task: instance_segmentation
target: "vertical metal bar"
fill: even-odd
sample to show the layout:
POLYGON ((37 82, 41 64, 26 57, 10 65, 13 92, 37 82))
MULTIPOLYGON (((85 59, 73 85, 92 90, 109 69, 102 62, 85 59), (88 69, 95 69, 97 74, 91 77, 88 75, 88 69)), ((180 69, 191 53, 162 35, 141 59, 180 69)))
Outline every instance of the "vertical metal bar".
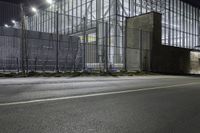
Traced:
POLYGON ((104 6, 104 0, 102 0, 102 8, 101 6, 102 10, 101 8, 102 12, 101 14, 102 14, 101 22, 100 20, 101 24, 102 22, 101 27, 101 34, 100 32, 101 36, 101 43, 103 43, 99 45, 103 45, 101 47, 101 62, 102 64, 100 68, 103 69, 104 69, 103 71, 105 71, 105 69, 104 70, 105 65, 105 21, 104 6))
POLYGON ((79 19, 78 14, 78 6, 79 8, 78 4, 78 0, 76 0, 76 33, 78 30, 78 17, 79 19))
MULTIPOLYGON (((108 55, 109 53, 108 58, 109 58, 108 61, 110 66, 111 61, 111 6, 112 8, 111 3, 112 3, 111 0, 109 0, 109 21, 108 19, 109 27, 109 31, 108 29, 109 35, 109 39, 108 52, 109 52, 108 55)), ((109 66, 108 66, 108 67, 109 67, 109 66)))
POLYGON ((153 37, 152 32, 148 32, 148 34, 149 40, 148 38, 149 42, 149 60, 148 64, 149 66, 148 71, 151 72, 152 70, 152 49, 153 41, 153 37))
POLYGON ((84 27, 83 31, 84 29, 83 34, 83 71, 85 71, 86 67, 86 52, 85 54, 86 50, 86 17, 82 18, 84 19, 84 27))
POLYGON ((113 66, 117 63, 118 63, 117 59, 119 58, 117 58, 118 52, 117 54, 118 40, 118 33, 119 35, 118 30, 118 16, 119 18, 118 13, 118 9, 119 11, 118 6, 118 0, 116 0, 115 7, 116 5, 115 10, 115 14, 114 12, 115 18, 115 25, 114 23, 115 27, 115 33, 114 38, 115 36, 115 42, 114 47, 115 51, 113 57, 114 55, 114 59, 113 66))
POLYGON ((72 33, 74 33, 74 0, 71 1, 72 5, 72 10, 71 8, 72 12, 72 17, 71 15, 72 19, 71 18, 72 22, 72 24, 71 22, 72 26, 72 33))
POLYGON ((25 52, 26 62, 26 70, 27 74, 29 71, 28 58, 28 51, 27 38, 27 32, 25 28, 24 32, 25 36, 24 34, 25 43, 25 47, 23 48, 25 48, 25 52))
POLYGON ((66 33, 66 0, 64 0, 64 36, 66 33))
POLYGON ((19 74, 19 61, 18 57, 16 58, 17 62, 17 71, 19 74))
POLYGON ((140 71, 143 71, 143 52, 142 39, 142 30, 140 28, 139 33, 140 38, 139 42, 140 56, 140 71))
POLYGON ((23 5, 22 4, 20 5, 21 11, 21 50, 20 48, 21 52, 21 65, 22 73, 25 74, 24 61, 24 14, 23 5))
POLYGON ((186 15, 184 14, 186 14, 185 7, 185 3, 183 3, 183 47, 186 48, 185 41, 185 19, 186 15))
POLYGON ((99 31, 99 27, 100 21, 99 23, 101 16, 101 0, 96 0, 96 11, 97 9, 96 14, 96 62, 99 63, 99 38, 100 36, 99 31))
MULTIPOLYGON (((68 29, 68 34, 70 34, 70 29, 71 31, 70 27, 71 29, 70 24, 70 1, 68 0, 68 4, 67 8, 68 8, 67 14, 67 18, 68 22, 67 21, 68 26, 66 27, 68 27, 67 31, 68 29)), ((81 0, 81 1, 82 1, 83 0, 81 0)), ((82 6, 81 5, 81 7, 82 7, 82 6)))
POLYGON ((58 59, 59 53, 58 49, 59 41, 59 14, 57 9, 56 14, 56 22, 57 20, 56 25, 56 31, 57 29, 56 34, 57 37, 56 42, 56 72, 59 72, 59 60, 58 62, 59 57, 58 59))
MULTIPOLYGON (((168 31, 168 44, 170 47, 171 43, 171 11, 168 11, 168 26, 169 24, 168 31)), ((169 5, 168 5, 170 9, 171 1, 172 0, 169 0, 169 5)))
POLYGON ((125 39, 124 52, 124 69, 127 73, 127 38, 128 40, 127 36, 127 32, 128 28, 127 30, 128 26, 127 28, 127 22, 128 18, 126 18, 125 23, 125 39))
POLYGON ((105 72, 108 72, 108 32, 109 28, 108 30, 109 26, 108 28, 108 22, 106 22, 106 27, 105 25, 106 30, 105 28, 106 37, 105 40, 106 38, 105 43, 105 72))
POLYGON ((93 27, 92 22, 92 12, 93 14, 92 10, 93 6, 92 4, 93 0, 91 0, 90 5, 91 3, 90 12, 91 10, 90 15, 90 23, 91 29, 93 27))
MULTIPOLYGON (((123 56, 124 54, 123 48, 125 44, 125 39, 124 39, 124 36, 125 36, 125 31, 124 28, 126 28, 124 27, 124 23, 125 23, 125 3, 124 3, 124 0, 122 1, 123 11, 122 13, 124 14, 122 15, 122 42, 121 42, 122 43, 120 47, 120 51, 122 51, 122 55, 120 54, 120 60, 123 60, 119 62, 122 63, 124 62, 123 59, 124 59, 123 56), (122 57, 121 56, 122 56, 122 57)), ((122 67, 121 69, 123 69, 122 67)), ((127 1, 128 2, 128 1, 127 1)))
MULTIPOLYGON (((176 2, 176 8, 175 6, 176 10, 176 24, 178 24, 178 20, 179 16, 178 11, 178 0, 176 2)), ((176 30, 176 46, 180 47, 179 46, 179 42, 180 43, 178 39, 179 35, 178 37, 178 31, 179 33, 178 29, 179 30, 177 25, 176 30)))
POLYGON ((35 57, 35 61, 34 63, 35 69, 35 73, 37 70, 37 57, 35 57))

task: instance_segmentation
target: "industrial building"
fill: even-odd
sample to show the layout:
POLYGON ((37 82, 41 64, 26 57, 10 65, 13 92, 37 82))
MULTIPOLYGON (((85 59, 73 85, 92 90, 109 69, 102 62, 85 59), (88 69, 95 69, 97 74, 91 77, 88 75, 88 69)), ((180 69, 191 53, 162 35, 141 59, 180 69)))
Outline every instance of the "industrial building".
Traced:
POLYGON ((55 30, 56 14, 54 14, 57 10, 59 13, 59 27, 60 33, 67 34, 75 34, 81 32, 83 29, 83 23, 85 17, 88 33, 89 34, 96 35, 97 38, 101 38, 103 30, 103 24, 108 23, 109 27, 109 36, 112 46, 123 46, 123 40, 125 27, 125 23, 126 17, 131 17, 136 16, 147 13, 153 11, 157 12, 162 14, 162 44, 165 45, 188 48, 192 49, 199 44, 198 33, 198 27, 200 19, 200 12, 199 8, 193 6, 180 0, 121 0, 59 0, 49 6, 48 8, 39 10, 37 14, 33 16, 28 18, 29 29, 38 31, 47 32, 54 32, 55 30))
POLYGON ((126 22, 127 18, 138 16, 152 11, 157 12, 162 14, 162 35, 161 37, 162 45, 191 49, 198 49, 200 43, 199 36, 200 9, 180 0, 59 0, 49 5, 49 7, 40 9, 35 15, 28 17, 27 22, 29 30, 52 33, 56 32, 56 22, 58 22, 60 34, 76 35, 82 38, 82 41, 86 40, 86 44, 93 45, 91 50, 96 52, 91 52, 91 56, 96 57, 91 59, 87 59, 88 63, 100 63, 104 62, 105 58, 105 52, 103 52, 104 46, 109 47, 107 53, 107 63, 111 65, 117 67, 125 67, 124 63, 125 61, 125 54, 124 50, 126 41, 125 37, 126 29, 126 22), (86 34, 86 39, 83 38, 84 34, 86 34))
MULTIPOLYGON (((153 36, 155 30, 161 30, 160 35, 156 36, 160 39, 160 45, 190 51, 194 50, 198 52, 200 44, 199 34, 200 14, 199 8, 181 0, 58 0, 52 1, 50 0, 48 6, 43 6, 34 11, 35 13, 26 15, 26 30, 49 33, 72 36, 78 36, 82 45, 82 53, 84 69, 110 69, 127 70, 128 64, 132 60, 138 60, 140 65, 135 64, 138 67, 133 67, 129 71, 138 70, 147 70, 142 67, 145 63, 146 64, 142 58, 143 49, 141 47, 135 52, 139 52, 140 57, 129 55, 128 49, 131 49, 128 45, 127 34, 128 30, 135 31, 132 34, 135 39, 139 45, 145 45, 150 42, 149 46, 154 45, 153 36), (150 12, 154 14, 159 13, 160 15, 160 22, 161 26, 156 27, 161 29, 148 30, 140 26, 127 27, 127 20, 131 18, 136 18, 142 15, 150 13, 150 12)), ((157 71, 157 69, 150 68, 149 71, 157 71)), ((152 25, 148 19, 140 21, 149 21, 149 25, 152 25)), ((149 67, 153 67, 150 60, 149 67)), ((138 49, 133 47, 131 48, 133 49, 138 49)), ((161 68, 159 72, 162 72, 161 68)))

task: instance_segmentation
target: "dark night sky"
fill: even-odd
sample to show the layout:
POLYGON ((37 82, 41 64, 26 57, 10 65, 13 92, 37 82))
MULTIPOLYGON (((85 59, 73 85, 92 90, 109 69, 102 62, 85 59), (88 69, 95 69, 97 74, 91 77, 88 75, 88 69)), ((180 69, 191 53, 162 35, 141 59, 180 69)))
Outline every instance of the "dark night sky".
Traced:
MULTIPOLYGON (((24 2, 28 4, 28 5, 31 4, 35 4, 40 3, 45 0, 0 0, 0 1, 4 1, 13 3, 17 3, 24 2)), ((199 6, 200 8, 200 0, 182 0, 188 2, 196 6, 199 6)))
POLYGON ((9 3, 14 3, 18 4, 22 2, 25 3, 23 2, 28 3, 30 3, 28 2, 33 3, 33 2, 36 3, 40 1, 44 1, 42 0, 0 0, 0 1, 11 2, 9 3))
POLYGON ((10 2, 11 3, 18 4, 23 3, 27 6, 35 5, 38 6, 43 5, 45 2, 45 0, 0 0, 1 1, 10 2))
MULTIPOLYGON (((6 23, 10 24, 8 23, 10 23, 10 19, 16 19, 16 21, 19 17, 19 14, 21 13, 14 11, 14 7, 16 6, 12 7, 10 6, 6 7, 2 5, 2 7, 0 4, 0 18, 1 18, 0 22, 0 26, 4 25, 6 23)), ((44 4, 45 2, 45 0, 0 0, 1 1, 3 1, 17 4, 22 3, 24 3, 28 10, 28 7, 32 6, 41 7, 41 6, 46 4, 44 4)), ((182 0, 192 4, 193 5, 200 8, 200 0, 182 0)))

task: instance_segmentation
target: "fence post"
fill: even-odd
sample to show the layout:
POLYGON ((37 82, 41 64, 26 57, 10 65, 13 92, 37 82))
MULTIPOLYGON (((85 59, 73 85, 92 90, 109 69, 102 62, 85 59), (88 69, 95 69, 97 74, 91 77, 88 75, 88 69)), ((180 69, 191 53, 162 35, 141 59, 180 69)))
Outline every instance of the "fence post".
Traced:
POLYGON ((56 38, 57 36, 56 41, 56 72, 59 72, 59 60, 58 62, 59 57, 59 53, 58 49, 59 45, 58 47, 59 43, 59 13, 57 9, 56 14, 56 38))
POLYGON ((29 61, 28 56, 28 48, 27 39, 28 37, 27 32, 28 31, 24 30, 24 35, 25 33, 24 37, 25 41, 24 43, 25 47, 24 45, 25 50, 26 64, 26 73, 30 72, 29 71, 29 63, 28 59, 29 61))
POLYGON ((20 47, 21 53, 21 65, 22 73, 25 74, 24 58, 24 31, 25 27, 24 14, 23 5, 22 4, 20 5, 21 11, 21 49, 20 47))
POLYGON ((19 74, 19 61, 18 57, 16 58, 17 62, 17 71, 19 74))
POLYGON ((139 29, 139 42, 140 56, 140 71, 143 71, 143 49, 142 42, 143 44, 142 37, 142 31, 143 30, 139 29))
POLYGON ((65 72, 67 72, 68 71, 67 66, 68 62, 67 64, 67 56, 65 56, 65 72))
POLYGON ((86 17, 82 18, 84 19, 84 28, 83 31, 84 29, 83 34, 83 71, 87 70, 86 69, 86 17))
POLYGON ((149 40, 149 44, 150 42, 149 47, 149 70, 147 70, 151 72, 152 70, 152 43, 153 45, 152 38, 152 32, 148 32, 149 36, 148 34, 149 40))
POLYGON ((35 73, 37 70, 37 57, 35 57, 35 61, 34 63, 35 69, 35 73))
POLYGON ((125 22, 126 20, 125 25, 125 38, 124 51, 124 69, 126 73, 127 71, 127 32, 128 28, 127 30, 128 26, 127 28, 127 22, 128 18, 126 18, 125 22))
POLYGON ((108 38, 109 40, 108 35, 108 31, 109 27, 108 26, 108 22, 106 22, 105 29, 106 27, 105 32, 106 36, 105 40, 106 38, 105 43, 105 72, 108 72, 108 38))

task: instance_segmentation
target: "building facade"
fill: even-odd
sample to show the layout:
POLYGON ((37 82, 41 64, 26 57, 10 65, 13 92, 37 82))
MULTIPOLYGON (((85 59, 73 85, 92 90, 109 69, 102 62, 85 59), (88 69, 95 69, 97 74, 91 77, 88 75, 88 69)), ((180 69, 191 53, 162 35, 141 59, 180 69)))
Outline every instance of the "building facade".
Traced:
POLYGON ((30 30, 50 33, 54 33, 59 31, 59 34, 63 34, 79 36, 84 44, 89 44, 90 48, 86 48, 86 50, 96 51, 84 56, 92 56, 92 59, 86 59, 86 62, 93 63, 93 65, 101 63, 107 60, 108 64, 112 66, 119 67, 124 67, 124 50, 126 42, 125 37, 126 18, 136 16, 147 13, 153 11, 157 12, 162 14, 162 44, 164 45, 183 48, 192 49, 199 49, 200 41, 199 35, 200 27, 200 11, 198 8, 191 5, 181 0, 58 0, 47 8, 43 8, 36 14, 27 18, 27 28, 30 30), (106 47, 106 53, 104 48, 106 47))

